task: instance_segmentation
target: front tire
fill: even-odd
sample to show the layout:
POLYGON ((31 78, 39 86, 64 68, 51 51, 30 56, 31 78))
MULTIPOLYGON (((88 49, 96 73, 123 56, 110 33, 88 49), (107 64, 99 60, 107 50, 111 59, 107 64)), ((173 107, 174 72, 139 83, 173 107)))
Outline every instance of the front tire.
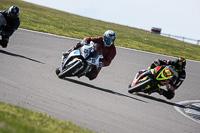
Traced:
POLYGON ((134 86, 129 88, 128 91, 129 93, 138 92, 142 92, 142 89, 146 88, 147 86, 152 84, 152 79, 147 79, 146 81, 139 83, 134 86))
POLYGON ((58 77, 62 79, 68 76, 71 76, 74 71, 82 66, 82 62, 81 61, 77 61, 75 64, 63 71, 58 74, 58 77))
POLYGON ((60 73, 60 69, 58 68, 57 67, 55 71, 57 75, 60 73))

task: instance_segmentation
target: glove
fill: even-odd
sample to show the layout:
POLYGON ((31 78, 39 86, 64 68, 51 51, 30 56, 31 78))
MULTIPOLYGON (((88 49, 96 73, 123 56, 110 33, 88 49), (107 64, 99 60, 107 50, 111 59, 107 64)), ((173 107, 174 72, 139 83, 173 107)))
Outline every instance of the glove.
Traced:
POLYGON ((159 60, 155 60, 154 63, 157 67, 158 66, 160 65, 160 61, 159 60))
POLYGON ((78 42, 76 46, 77 47, 84 46, 82 45, 87 45, 87 41, 83 40, 79 42, 78 42))
POLYGON ((101 69, 104 65, 103 62, 99 62, 99 66, 101 69))

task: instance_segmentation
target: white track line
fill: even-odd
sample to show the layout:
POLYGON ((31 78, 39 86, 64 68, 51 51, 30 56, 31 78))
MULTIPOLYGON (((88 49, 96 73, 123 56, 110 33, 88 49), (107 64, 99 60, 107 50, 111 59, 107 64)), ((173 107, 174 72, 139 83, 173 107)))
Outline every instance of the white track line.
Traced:
MULTIPOLYGON (((190 117, 184 113, 182 112, 184 111, 181 111, 180 107, 174 106, 175 109, 180 113, 186 117, 200 124, 200 121, 198 121, 190 117)), ((200 100, 190 100, 186 101, 182 101, 175 104, 182 105, 192 103, 200 103, 200 100)))

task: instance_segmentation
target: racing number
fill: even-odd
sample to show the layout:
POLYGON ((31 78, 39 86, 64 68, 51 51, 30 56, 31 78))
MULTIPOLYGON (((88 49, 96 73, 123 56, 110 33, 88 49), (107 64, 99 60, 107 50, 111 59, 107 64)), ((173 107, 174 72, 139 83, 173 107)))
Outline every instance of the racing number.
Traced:
POLYGON ((85 48, 84 53, 88 53, 88 50, 86 49, 85 48))

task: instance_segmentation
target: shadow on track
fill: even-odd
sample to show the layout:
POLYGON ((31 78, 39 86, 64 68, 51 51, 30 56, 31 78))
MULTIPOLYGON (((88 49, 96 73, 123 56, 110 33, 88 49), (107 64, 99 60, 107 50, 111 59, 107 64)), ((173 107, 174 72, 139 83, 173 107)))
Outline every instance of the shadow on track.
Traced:
POLYGON ((24 56, 12 53, 2 50, 0 50, 0 54, 1 53, 13 56, 22 58, 30 60, 38 63, 45 64, 45 63, 32 59, 24 56))
POLYGON ((157 101, 162 103, 166 103, 166 104, 178 107, 182 108, 186 108, 185 107, 184 105, 178 104, 171 102, 158 98, 145 94, 138 93, 137 95, 145 98, 157 101))
POLYGON ((132 99, 147 103, 148 102, 135 98, 134 98, 130 96, 125 95, 111 90, 98 87, 95 86, 90 84, 86 83, 76 80, 68 78, 64 78, 64 80, 68 80, 67 81, 82 85, 88 87, 90 87, 94 89, 102 91, 116 95, 127 97, 132 99))

